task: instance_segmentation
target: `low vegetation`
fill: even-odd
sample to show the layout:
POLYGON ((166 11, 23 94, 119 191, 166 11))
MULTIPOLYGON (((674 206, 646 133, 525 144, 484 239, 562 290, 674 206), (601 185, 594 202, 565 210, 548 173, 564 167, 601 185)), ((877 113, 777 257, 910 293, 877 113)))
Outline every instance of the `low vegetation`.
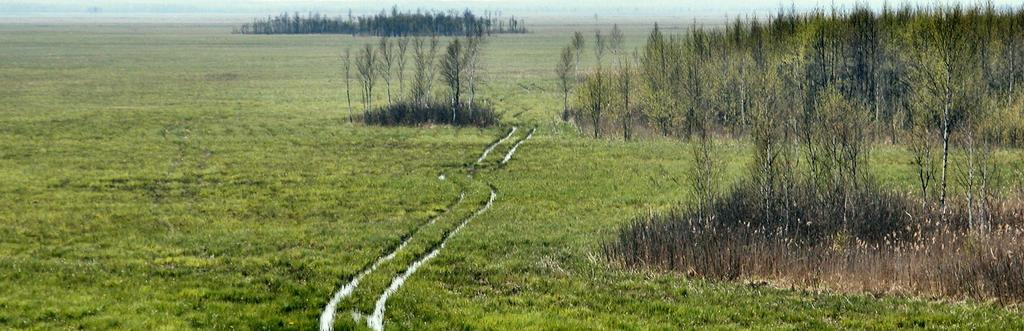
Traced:
POLYGON ((766 201, 758 186, 751 182, 745 182, 706 210, 690 208, 644 217, 623 228, 616 240, 605 246, 605 252, 611 259, 631 268, 652 268, 681 272, 698 277, 720 280, 766 281, 778 286, 795 286, 881 294, 899 294, 959 299, 996 300, 1006 303, 1024 302, 1024 263, 1020 255, 1024 248, 1024 204, 1021 200, 999 201, 986 211, 984 228, 972 227, 970 212, 960 204, 943 215, 938 205, 922 205, 919 199, 873 187, 863 188, 842 199, 834 199, 805 184, 794 185, 782 196, 773 196, 766 201))
POLYGON ((363 123, 370 125, 393 126, 413 126, 427 124, 449 124, 457 126, 465 126, 486 127, 498 124, 498 116, 493 109, 479 105, 458 107, 454 109, 449 105, 435 103, 420 105, 410 102, 399 102, 391 105, 382 107, 362 114, 363 123))

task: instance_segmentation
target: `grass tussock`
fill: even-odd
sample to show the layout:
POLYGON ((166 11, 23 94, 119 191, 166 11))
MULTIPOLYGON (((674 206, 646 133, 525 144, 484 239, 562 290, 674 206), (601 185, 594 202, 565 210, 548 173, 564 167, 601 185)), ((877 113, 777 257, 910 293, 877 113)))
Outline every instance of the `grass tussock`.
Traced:
POLYGON ((720 280, 767 281, 776 285, 831 289, 844 292, 864 292, 876 294, 899 294, 958 299, 994 300, 1010 304, 1024 302, 1024 240, 1024 204, 1019 200, 992 203, 983 213, 968 214, 965 207, 949 207, 944 218, 938 206, 923 204, 916 198, 875 188, 865 188, 837 199, 818 193, 812 186, 797 184, 788 190, 788 197, 763 198, 755 185, 742 185, 706 210, 684 209, 643 217, 622 228, 614 241, 603 246, 607 257, 630 268, 650 268, 687 273, 692 276, 720 280))
POLYGON ((368 125, 393 126, 416 126, 430 124, 451 124, 457 126, 489 127, 499 123, 499 115, 490 107, 475 104, 471 106, 465 105, 455 108, 449 105, 438 103, 432 103, 425 105, 419 105, 412 102, 399 102, 364 113, 362 117, 363 122, 368 125))

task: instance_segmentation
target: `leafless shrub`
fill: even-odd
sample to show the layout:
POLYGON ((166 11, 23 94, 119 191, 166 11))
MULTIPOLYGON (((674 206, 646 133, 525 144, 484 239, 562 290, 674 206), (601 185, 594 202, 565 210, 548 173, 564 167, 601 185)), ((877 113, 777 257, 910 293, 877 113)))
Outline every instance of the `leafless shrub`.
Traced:
POLYGON ((795 286, 851 292, 888 293, 960 299, 997 300, 1004 303, 1024 302, 1024 260, 1020 256, 1024 246, 1024 205, 1018 200, 1006 200, 994 205, 990 212, 992 230, 983 235, 971 232, 963 204, 950 205, 944 224, 938 204, 922 205, 916 198, 868 187, 854 194, 850 201, 861 206, 843 222, 837 215, 843 211, 838 201, 820 199, 811 184, 796 185, 790 208, 791 217, 781 217, 782 207, 776 204, 772 209, 764 210, 755 184, 744 184, 716 203, 712 214, 700 213, 696 208, 643 217, 624 227, 614 241, 604 246, 605 257, 628 268, 646 268, 685 273, 695 277, 722 280, 768 281, 779 286, 795 286))
POLYGON ((463 104, 453 109, 450 105, 439 103, 429 103, 422 105, 409 101, 403 101, 369 111, 362 115, 362 121, 368 125, 391 126, 413 126, 433 124, 448 124, 459 126, 490 127, 499 123, 499 116, 490 106, 476 104, 472 108, 467 104, 463 104))

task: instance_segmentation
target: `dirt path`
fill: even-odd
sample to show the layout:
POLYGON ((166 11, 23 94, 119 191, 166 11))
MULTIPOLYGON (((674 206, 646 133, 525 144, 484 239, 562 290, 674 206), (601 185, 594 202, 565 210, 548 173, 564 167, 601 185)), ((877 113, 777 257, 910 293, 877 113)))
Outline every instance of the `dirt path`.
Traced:
POLYGON ((512 157, 518 148, 524 143, 532 137, 536 130, 536 128, 533 128, 526 137, 518 141, 510 150, 502 160, 500 164, 504 165, 505 164, 510 161, 512 157))
POLYGON ((426 222, 418 226, 414 229, 403 239, 399 245, 387 254, 380 257, 350 280, 350 282, 343 286, 334 294, 325 307, 320 317, 320 331, 332 331, 337 309, 337 305, 345 298, 350 296, 357 287, 363 278, 375 270, 381 265, 386 262, 393 259, 399 251, 401 251, 422 228, 433 224, 457 205, 463 201, 465 194, 463 191, 455 203, 451 204, 443 213, 433 217, 426 222))
MULTIPOLYGON (((367 326, 374 330, 383 330, 387 300, 398 291, 408 278, 414 274, 420 267, 438 255, 446 246, 449 240, 471 221, 491 208, 497 196, 497 189, 491 186, 489 199, 486 203, 472 214, 464 219, 450 231, 446 233, 435 247, 408 265, 401 274, 393 278, 388 288, 384 290, 376 300, 373 313, 366 317, 367 326)), ((341 287, 332 297, 326 306, 320 317, 320 331, 332 331, 338 306, 345 298, 350 297, 363 279, 383 264, 394 259, 398 252, 402 250, 422 228, 435 224, 438 219, 445 215, 464 200, 466 185, 463 190, 457 202, 453 204, 443 213, 418 226, 405 237, 397 247, 386 255, 380 257, 354 277, 349 283, 341 287)), ((506 135, 486 147, 475 163, 466 170, 470 171, 470 179, 475 166, 481 164, 496 147, 509 140, 518 129, 514 125, 506 135)), ((526 137, 518 140, 500 162, 503 166, 508 162, 519 147, 535 133, 535 127, 526 137)), ((354 318, 358 323, 364 315, 357 311, 352 313, 354 318)))
POLYGON ((461 222, 450 232, 445 235, 437 246, 427 254, 414 262, 401 274, 393 279, 389 286, 380 296, 376 302, 374 312, 367 320, 367 326, 374 330, 379 331, 383 331, 383 320, 388 298, 398 290, 410 276, 416 272, 422 265, 437 256, 447 244, 450 238, 456 234, 471 221, 491 208, 497 195, 496 191, 492 186, 490 194, 490 197, 486 204, 461 222))
POLYGON ((500 144, 508 139, 517 131, 517 127, 513 126, 512 128, 506 136, 493 143, 486 148, 480 157, 476 160, 475 164, 479 165, 488 155, 490 153, 500 144))

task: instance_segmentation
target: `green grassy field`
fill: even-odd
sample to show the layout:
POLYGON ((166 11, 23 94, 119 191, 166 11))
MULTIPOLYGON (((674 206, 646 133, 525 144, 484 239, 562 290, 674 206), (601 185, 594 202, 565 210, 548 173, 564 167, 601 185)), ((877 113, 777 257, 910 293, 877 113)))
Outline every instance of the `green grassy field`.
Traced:
MULTIPOLYGON (((388 303, 385 327, 408 329, 462 329, 901 328, 1024 329, 1024 318, 1018 310, 985 303, 946 303, 922 299, 838 294, 694 280, 679 275, 623 270, 602 261, 599 246, 635 215, 666 209, 688 199, 689 148, 676 140, 652 139, 629 143, 580 137, 571 127, 554 123, 562 103, 552 78, 553 62, 573 29, 592 31, 594 22, 536 23, 533 34, 493 37, 486 46, 483 96, 502 114, 503 123, 520 126, 519 139, 533 126, 539 130, 503 168, 494 164, 512 144, 500 144, 472 179, 465 177, 467 165, 508 128, 458 129, 449 127, 381 128, 347 124, 339 55, 343 48, 375 40, 339 36, 243 36, 230 34, 231 26, 154 24, 60 25, 0 25, 0 193, 0 329, 315 329, 323 307, 337 288, 419 228, 408 248, 366 278, 354 294, 339 305, 337 328, 364 328, 349 316, 354 308, 367 314, 392 277, 435 244, 447 230, 486 201, 489 182, 500 194, 492 207, 453 237, 441 253, 410 278, 388 303), (420 227, 430 217, 444 214, 434 226, 420 227), (450 207, 462 191, 466 201, 450 207)), ((899 148, 882 146, 873 153, 873 170, 885 184, 911 190, 913 174, 908 155, 899 148)), ((744 177, 747 146, 729 140, 720 146, 727 182, 744 177)), ((640 44, 649 22, 624 23, 630 45, 640 44)), ((1002 151, 1004 168, 1024 168, 1020 151, 1002 151)), ((384 88, 378 85, 378 104, 384 101, 384 88)))

